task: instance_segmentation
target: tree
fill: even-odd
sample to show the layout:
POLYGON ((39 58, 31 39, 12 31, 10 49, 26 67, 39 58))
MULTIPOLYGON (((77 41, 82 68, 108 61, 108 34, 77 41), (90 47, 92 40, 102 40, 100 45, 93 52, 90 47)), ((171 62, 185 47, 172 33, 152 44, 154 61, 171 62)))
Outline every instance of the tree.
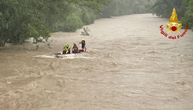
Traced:
POLYGON ((4 46, 6 42, 7 43, 21 44, 25 42, 26 39, 33 38, 36 40, 41 37, 42 38, 46 39, 50 36, 49 34, 50 32, 59 31, 74 31, 79 28, 85 24, 93 23, 93 22, 97 17, 101 11, 103 6, 109 0, 53 0, 1 0, 0 3, 0 46, 4 46))

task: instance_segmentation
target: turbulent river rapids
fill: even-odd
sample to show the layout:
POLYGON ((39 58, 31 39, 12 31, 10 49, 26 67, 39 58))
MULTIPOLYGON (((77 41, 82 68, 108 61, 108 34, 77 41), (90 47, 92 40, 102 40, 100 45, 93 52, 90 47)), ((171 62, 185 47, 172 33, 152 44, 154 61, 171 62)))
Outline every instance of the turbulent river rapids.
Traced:
POLYGON ((35 50, 31 44, 25 44, 21 46, 8 46, 0 49, 0 110, 193 110, 193 32, 189 31, 187 33, 184 37, 177 40, 171 40, 164 37, 160 34, 160 25, 165 25, 168 21, 167 19, 159 18, 150 14, 135 14, 137 15, 132 15, 95 20, 95 23, 87 26, 90 31, 91 36, 80 36, 81 30, 73 33, 65 33, 61 32, 53 33, 51 38, 49 47, 44 44, 40 45, 38 50, 35 50), (65 43, 73 44, 73 42, 78 43, 81 39, 85 39, 87 43, 87 52, 80 55, 80 57, 74 58, 69 58, 63 59, 34 57, 40 55, 50 55, 60 51, 65 43))

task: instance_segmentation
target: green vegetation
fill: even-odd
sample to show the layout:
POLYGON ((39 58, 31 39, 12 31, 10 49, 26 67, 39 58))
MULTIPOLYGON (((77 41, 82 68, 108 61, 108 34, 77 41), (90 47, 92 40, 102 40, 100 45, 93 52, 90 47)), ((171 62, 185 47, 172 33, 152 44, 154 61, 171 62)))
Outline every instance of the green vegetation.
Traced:
POLYGON ((188 4, 186 10, 185 14, 183 18, 183 22, 188 24, 192 29, 193 31, 193 0, 187 0, 186 4, 187 3, 188 4))
POLYGON ((7 43, 21 44, 25 42, 26 39, 33 38, 34 38, 37 42, 40 37, 46 39, 50 36, 49 34, 50 32, 59 31, 74 31, 79 28, 86 24, 88 24, 93 23, 101 11, 105 4, 108 0, 1 0, 0 3, 0 46, 4 46, 6 42, 7 43))
POLYGON ((150 10, 154 2, 154 0, 111 0, 111 1, 104 9, 102 13, 103 15, 103 17, 117 16, 122 15, 134 14, 145 13, 150 12, 150 10))
POLYGON ((170 17, 172 9, 173 8, 175 7, 177 11, 179 18, 184 24, 188 24, 190 28, 193 28, 193 0, 156 0, 156 2, 154 6, 153 7, 153 13, 157 15, 158 16, 162 17, 166 17, 166 18, 170 17))
MULTIPOLYGON (((153 0, 96 0, 1 0, 0 3, 0 46, 4 46, 6 43, 21 44, 25 42, 28 38, 34 38, 36 43, 40 41, 40 38, 47 40, 50 35, 48 35, 52 32, 60 31, 64 31, 68 32, 75 31, 85 25, 93 23, 95 19, 102 17, 107 17, 123 15, 129 14, 150 12, 149 10, 153 0)), ((189 16, 191 15, 186 15, 189 16)))

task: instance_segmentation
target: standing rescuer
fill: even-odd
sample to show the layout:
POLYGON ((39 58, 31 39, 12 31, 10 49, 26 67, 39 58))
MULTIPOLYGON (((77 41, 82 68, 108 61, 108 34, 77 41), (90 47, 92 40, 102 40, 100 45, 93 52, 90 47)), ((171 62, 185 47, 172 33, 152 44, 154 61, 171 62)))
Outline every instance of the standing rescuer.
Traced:
POLYGON ((80 48, 79 52, 86 52, 86 42, 87 41, 83 40, 79 43, 81 44, 81 50, 80 48))

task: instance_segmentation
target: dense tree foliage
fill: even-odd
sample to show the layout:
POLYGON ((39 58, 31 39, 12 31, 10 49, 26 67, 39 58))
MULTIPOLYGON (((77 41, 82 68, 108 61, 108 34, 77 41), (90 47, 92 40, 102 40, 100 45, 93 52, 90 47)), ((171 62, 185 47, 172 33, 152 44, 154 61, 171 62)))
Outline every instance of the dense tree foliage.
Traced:
MULTIPOLYGON (((50 32, 59 31, 76 31, 76 29, 80 28, 84 25, 86 25, 94 22, 95 19, 102 17, 109 17, 113 16, 130 14, 137 13, 143 13, 148 12, 149 7, 153 0, 0 0, 0 46, 4 46, 6 42, 7 43, 21 44, 25 42, 25 40, 30 38, 34 38, 37 43, 39 38, 48 39, 50 32)), ((189 16, 191 15, 186 15, 189 16)))
POLYGON ((157 16, 164 17, 168 18, 171 14, 172 9, 175 7, 177 10, 178 15, 180 20, 185 24, 187 24, 188 22, 189 27, 193 27, 193 0, 156 0, 156 2, 153 7, 153 13, 157 15, 157 16))
POLYGON ((154 2, 154 0, 111 0, 111 1, 104 9, 102 13, 104 17, 116 16, 123 15, 133 14, 137 13, 137 14, 141 13, 145 13, 150 12, 150 10, 154 2))
POLYGON ((0 3, 0 46, 2 46, 6 43, 22 43, 27 39, 32 37, 33 38, 37 41, 37 39, 41 37, 42 38, 46 39, 49 37, 49 33, 55 31, 74 31, 78 28, 82 27, 84 24, 88 24, 93 23, 99 13, 101 12, 102 8, 108 0, 1 0, 0 3))
POLYGON ((192 29, 193 31, 193 0, 188 0, 186 1, 187 5, 184 17, 183 17, 182 21, 190 26, 192 29))

